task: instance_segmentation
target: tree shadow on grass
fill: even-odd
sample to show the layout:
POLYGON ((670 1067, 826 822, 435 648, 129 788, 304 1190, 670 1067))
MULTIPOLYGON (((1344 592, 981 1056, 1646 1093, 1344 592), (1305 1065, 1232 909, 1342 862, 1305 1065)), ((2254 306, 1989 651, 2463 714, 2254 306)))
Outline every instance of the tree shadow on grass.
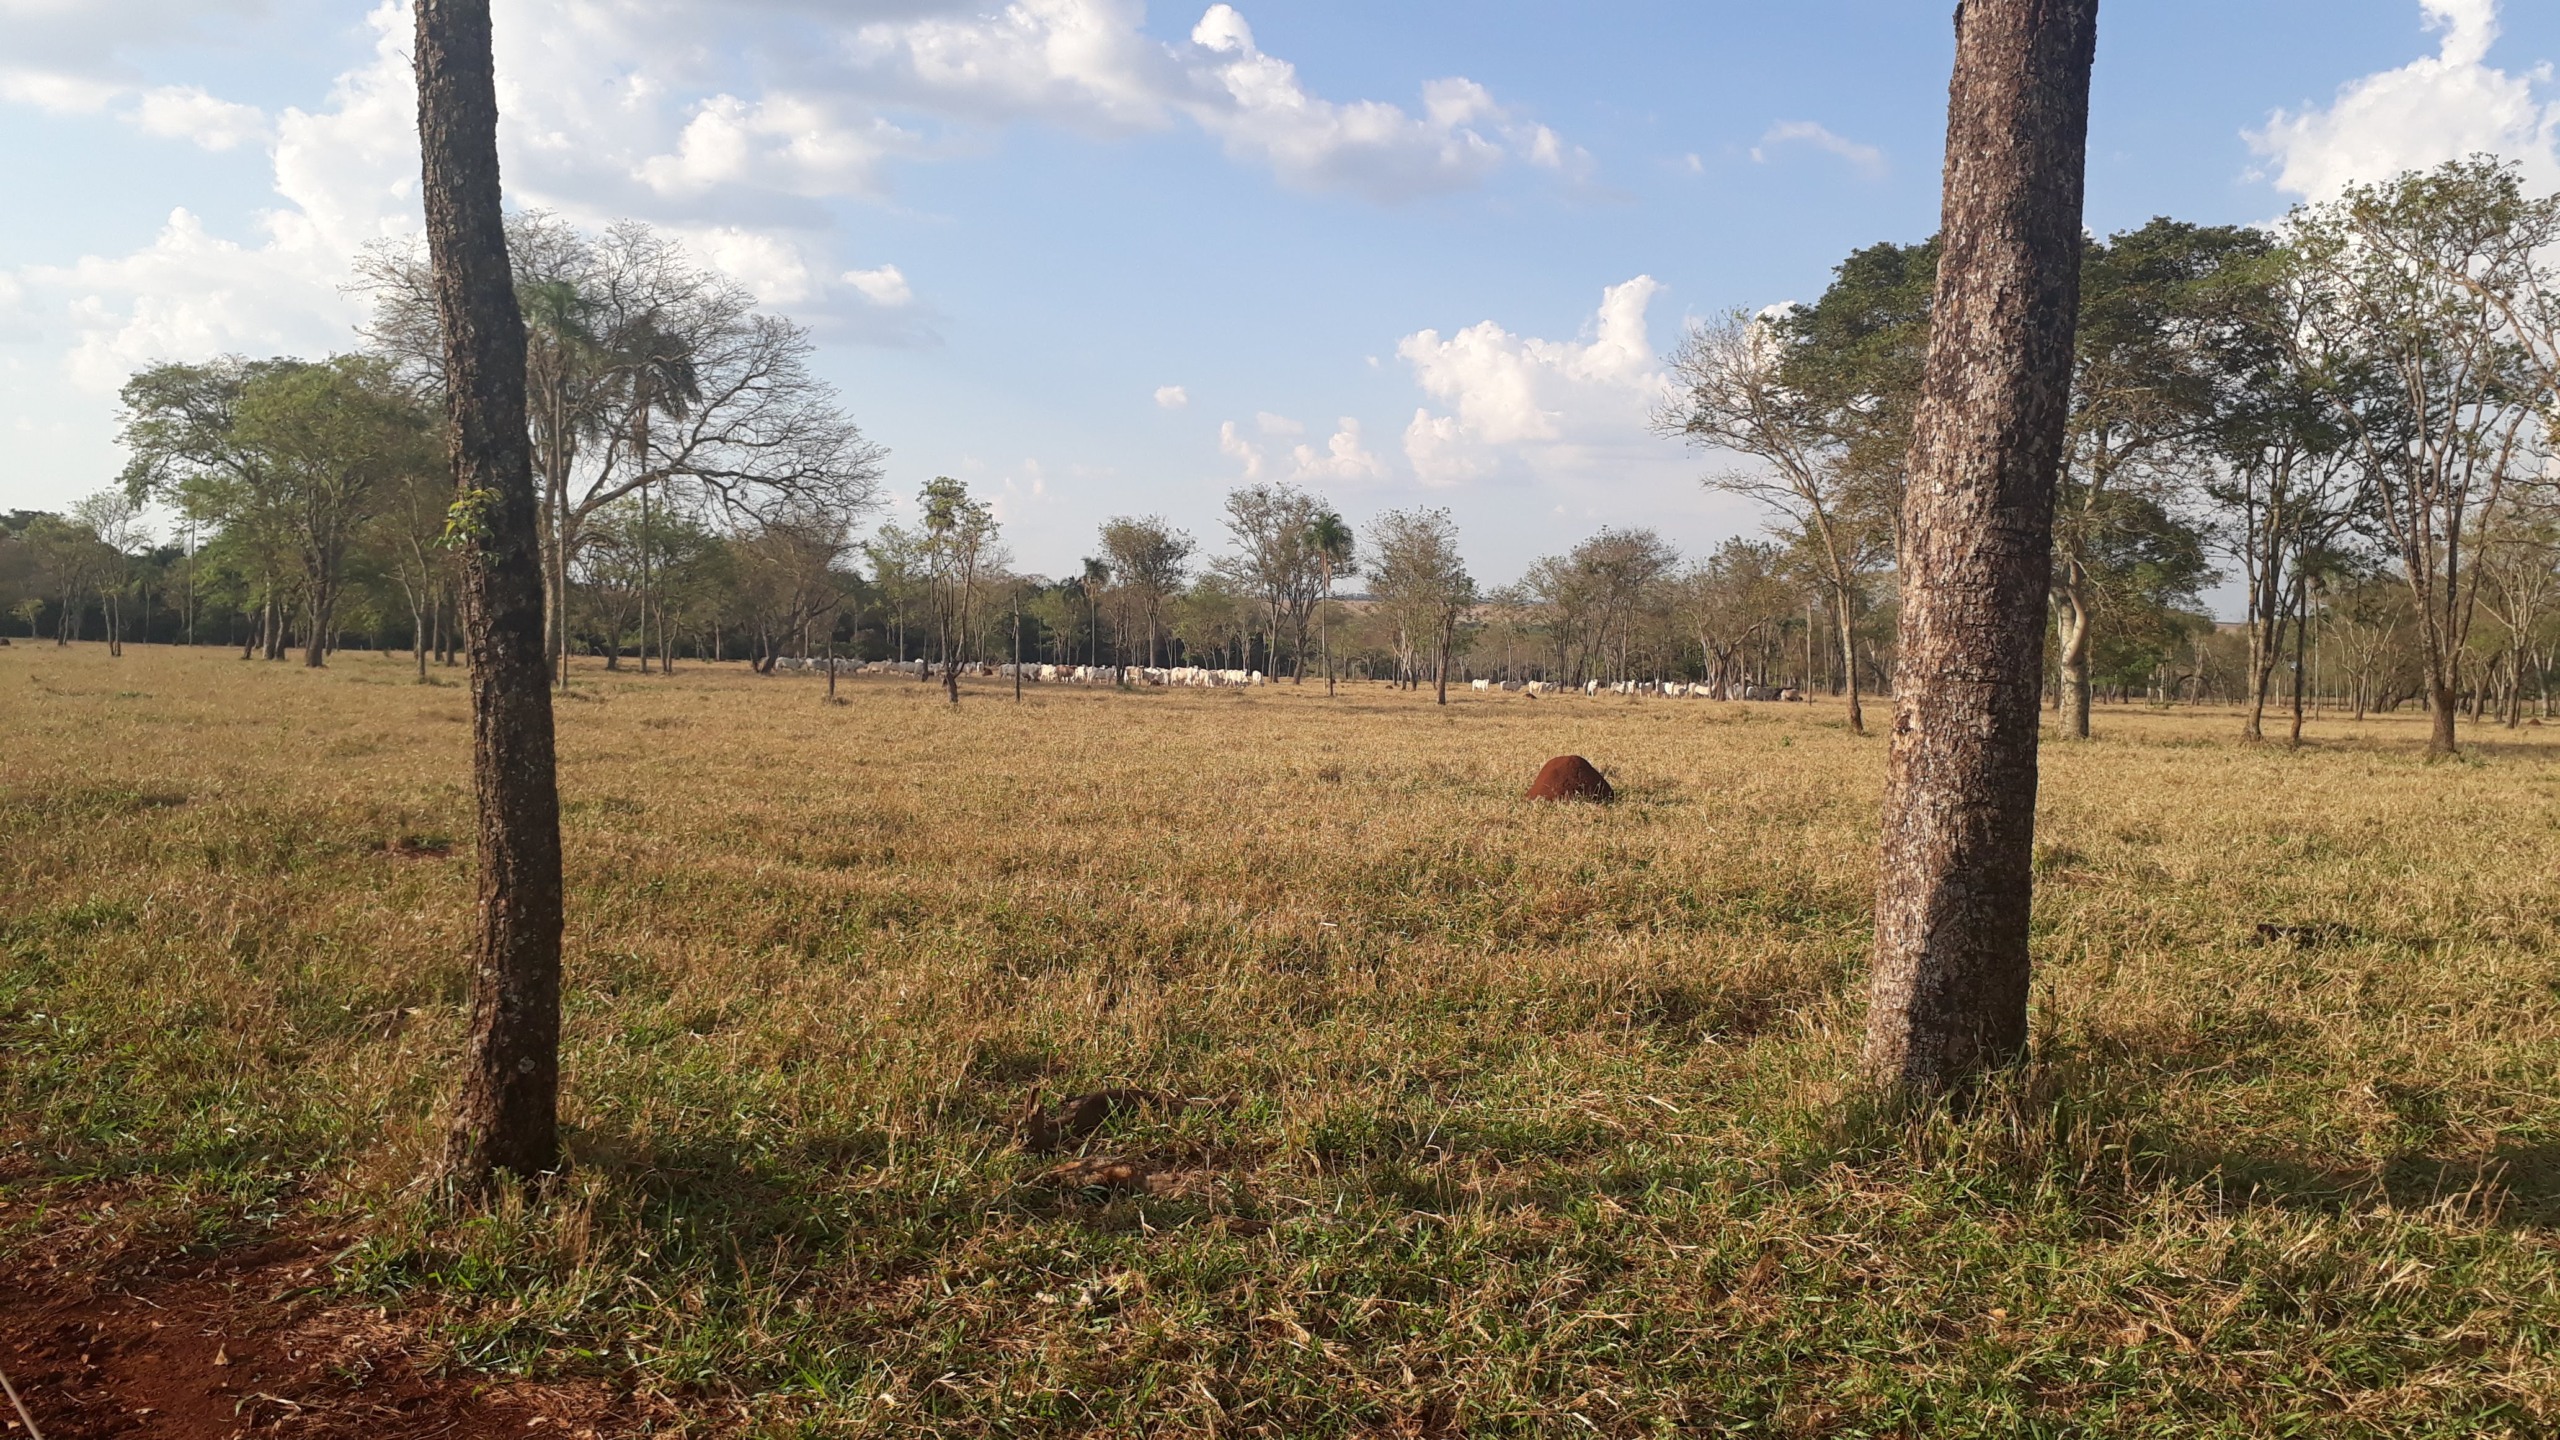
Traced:
MULTIPOLYGON (((1949 1101, 1916 1103, 1862 1095, 1815 1123, 1811 1143, 1794 1161, 1800 1178, 1837 1162, 1873 1171, 1957 1175, 1997 1204, 2058 1187, 2090 1203, 2093 1216, 2133 1212, 2144 1196, 2194 1192, 2225 1213, 2273 1208, 2338 1218, 2376 1211, 2458 1213, 2467 1222, 2515 1232, 2560 1232, 2560 1141, 2514 1141, 2483 1152, 2445 1153, 2422 1141, 2382 1160, 2217 1135, 2196 1110, 2242 1118, 2229 1094, 2190 1088, 2177 1106, 2163 1101, 2183 1083, 2277 1093, 2296 1085, 2306 1025, 2262 1010, 2235 1010, 2168 1025, 2105 1027, 2039 1043, 2034 1060, 1949 1101)), ((2375 1088, 2386 1106, 2420 1134, 2447 1134, 2426 1093, 2383 1082, 2375 1088)))
POLYGON ((2198 1150, 2176 1156, 2177 1167, 2193 1179, 2218 1187, 2234 1208, 2269 1206, 2310 1214, 2341 1216, 2383 1205, 2406 1213, 2452 1207, 2479 1222, 2509 1231, 2560 1232, 2560 1143, 2503 1144, 2483 1155, 2454 1156, 2408 1153, 2368 1167, 2323 1167, 2297 1158, 2229 1151, 2198 1150))
POLYGON ((885 1133, 866 1131, 827 1132, 795 1137, 777 1145, 721 1136, 630 1137, 610 1131, 579 1134, 572 1148, 573 1170, 606 1180, 608 1197, 599 1212, 601 1222, 663 1236, 696 1234, 725 1248, 789 1244, 818 1247, 840 1240, 857 1221, 844 1206, 819 1203, 818 1197, 840 1188, 841 1177, 876 1169, 887 1160, 891 1149, 885 1133))

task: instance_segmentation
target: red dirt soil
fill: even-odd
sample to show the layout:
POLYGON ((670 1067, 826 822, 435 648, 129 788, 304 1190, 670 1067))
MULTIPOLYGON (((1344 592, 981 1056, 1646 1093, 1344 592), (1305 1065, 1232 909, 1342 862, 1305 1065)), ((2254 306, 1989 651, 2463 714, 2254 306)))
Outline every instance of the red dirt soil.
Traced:
MULTIPOLYGON (((276 1241, 218 1254, 165 1260, 107 1283, 75 1278, 68 1272, 0 1274, 0 1361, 46 1440, 97 1440, 101 1437, 169 1437, 173 1440, 246 1440, 266 1436, 465 1440, 481 1437, 595 1437, 638 1428, 636 1415, 599 1385, 502 1382, 457 1371, 433 1371, 417 1362, 409 1328, 376 1308, 331 1302, 313 1290, 342 1244, 306 1238, 276 1241)), ((8 1440, 26 1440, 24 1424, 2 1400, 8 1440)))
POLYGON ((1609 783, 1589 761, 1580 756, 1568 755, 1553 758, 1540 769, 1527 793, 1530 800, 1585 800, 1605 802, 1613 798, 1613 790, 1609 783))

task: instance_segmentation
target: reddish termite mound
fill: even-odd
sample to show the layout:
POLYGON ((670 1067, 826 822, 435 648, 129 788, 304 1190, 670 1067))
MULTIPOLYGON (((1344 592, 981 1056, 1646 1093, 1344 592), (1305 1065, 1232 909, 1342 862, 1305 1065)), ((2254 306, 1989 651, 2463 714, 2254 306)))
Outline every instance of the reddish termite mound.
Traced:
POLYGON ((1529 799, 1557 801, 1574 800, 1607 801, 1613 798, 1613 788, 1597 769, 1581 756, 1566 755, 1551 759, 1542 767, 1527 793, 1529 799))

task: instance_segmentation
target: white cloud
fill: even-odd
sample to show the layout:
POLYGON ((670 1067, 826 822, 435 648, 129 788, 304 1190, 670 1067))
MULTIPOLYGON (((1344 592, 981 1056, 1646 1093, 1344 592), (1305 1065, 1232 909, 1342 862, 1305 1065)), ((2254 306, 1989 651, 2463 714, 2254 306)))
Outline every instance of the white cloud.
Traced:
POLYGON ((1386 203, 1475 185, 1511 161, 1577 176, 1590 167, 1588 155, 1549 129, 1509 110, 1475 81, 1453 77, 1426 84, 1419 112, 1381 100, 1332 101, 1308 92, 1291 63, 1261 51, 1249 23, 1232 4, 1211 4, 1184 43, 1163 43, 1143 34, 1143 0, 1016 0, 991 13, 877 22, 859 27, 849 48, 868 86, 904 102, 966 117, 1001 121, 1035 117, 1102 135, 1161 130, 1184 119, 1221 141, 1231 157, 1266 167, 1293 187, 1354 193, 1386 203))
POLYGON ((1165 385, 1156 389, 1153 396, 1155 404, 1161 408, 1172 410, 1186 408, 1190 402, 1186 387, 1179 385, 1165 385))
POLYGON ((841 278, 875 305, 892 308, 905 306, 913 302, 914 296, 909 283, 895 264, 890 264, 871 269, 846 272, 841 278))
POLYGON ((1364 446, 1360 421, 1353 417, 1341 417, 1323 453, 1306 444, 1297 445, 1292 452, 1294 467, 1290 477, 1293 481, 1383 479, 1390 473, 1384 461, 1364 446))
POLYGON ((1269 411, 1257 412, 1256 423, 1261 433, 1267 436, 1284 437, 1302 435, 1307 428, 1303 422, 1269 411))
POLYGON ((2334 196, 2351 183, 2377 183, 2401 172, 2484 152, 2523 162, 2537 185, 2560 183, 2560 103, 2547 103, 2539 93, 2553 82, 2549 64, 2515 75, 2485 63, 2499 32, 2497 0, 2419 0, 2429 27, 2443 32, 2437 54, 2344 84, 2328 107, 2274 112, 2265 128, 2247 135, 2250 145, 2270 161, 2272 182, 2281 190, 2315 200, 2334 196))
POLYGON ((752 101, 723 93, 697 105, 670 152, 648 156, 637 163, 636 175, 662 198, 694 198, 725 188, 763 189, 809 198, 875 193, 880 187, 880 166, 891 155, 916 148, 916 137, 880 118, 851 119, 826 102, 784 93, 752 101))
MULTIPOLYGON (((1803 120, 1789 120, 1773 124, 1749 151, 1752 161, 1769 164, 1772 150, 1789 145, 1805 145, 1840 158, 1867 177, 1881 176, 1886 168, 1884 154, 1879 148, 1840 136, 1819 123, 1803 120)), ((1693 154, 1690 158, 1693 173, 1703 168, 1693 154)))
POLYGON ((1489 320, 1444 337, 1435 330, 1422 330, 1400 341, 1397 354, 1411 367, 1418 386, 1447 413, 1418 408, 1404 435, 1407 461, 1425 484, 1448 484, 1501 469, 1506 460, 1545 451, 1549 459, 1640 434, 1665 382, 1649 337, 1647 311, 1661 285, 1648 275, 1607 288, 1583 339, 1556 341, 1519 336, 1489 320))
POLYGON ((270 132, 265 114, 255 107, 222 100, 195 86, 162 86, 143 94, 132 118, 145 133, 161 138, 186 139, 210 151, 228 151, 243 143, 266 140, 270 132))
POLYGON ((1290 62, 1260 52, 1250 27, 1233 5, 1213 4, 1191 34, 1196 55, 1190 76, 1198 94, 1182 107, 1205 129, 1223 138, 1230 154, 1266 164, 1285 181, 1307 188, 1345 190, 1387 202, 1476 184, 1510 159, 1578 175, 1589 168, 1588 155, 1544 126, 1528 122, 1502 106, 1479 83, 1456 76, 1427 83, 1421 115, 1381 101, 1329 102, 1306 92, 1290 62))
POLYGON ((1252 481, 1260 479, 1264 471, 1265 457, 1263 449, 1245 439, 1236 423, 1230 420, 1220 423, 1219 446, 1221 453, 1241 463, 1243 480, 1252 481))
MULTIPOLYGON (((923 337, 912 290, 893 266, 851 271, 829 260, 838 219, 824 202, 882 193, 891 163, 963 150, 970 123, 1043 120, 1107 134, 1191 124, 1291 184, 1391 199, 1473 184, 1507 163, 1574 171, 1581 153, 1463 78, 1432 82, 1415 109, 1373 100, 1334 102, 1308 92, 1289 63, 1261 52, 1240 12, 1214 4, 1182 41, 1148 36, 1144 0, 895 0, 851 17, 797 0, 671 7, 654 0, 593 0, 534 12, 527 0, 501 0, 496 15, 503 145, 510 199, 591 226, 626 217, 657 223, 771 304, 795 306, 811 322, 900 344, 923 337), (934 137, 891 119, 893 110, 948 122, 934 137)), ((65 328, 87 384, 109 380, 115 366, 236 348, 345 346, 362 307, 343 293, 353 256, 370 240, 413 236, 419 225, 407 0, 375 0, 371 55, 337 78, 323 104, 264 112, 187 84, 147 85, 127 52, 195 39, 263 9, 267 0, 0 0, 0 100, 61 113, 115 115, 146 133, 216 150, 261 145, 272 159, 276 200, 241 235, 215 236, 192 216, 177 216, 143 249, 10 275, 17 317, 44 331, 65 328)))

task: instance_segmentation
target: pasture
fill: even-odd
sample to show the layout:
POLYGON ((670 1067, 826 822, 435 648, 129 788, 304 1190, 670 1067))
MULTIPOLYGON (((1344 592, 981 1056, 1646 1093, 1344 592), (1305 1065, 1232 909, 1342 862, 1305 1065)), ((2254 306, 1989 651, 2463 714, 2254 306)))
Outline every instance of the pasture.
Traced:
POLYGON ((972 682, 956 713, 912 680, 823 681, 693 665, 666 679, 585 669, 559 713, 570 888, 565 1096, 575 1168, 542 1204, 457 1216, 424 1187, 459 1055, 472 896, 468 697, 453 670, 420 687, 399 655, 340 654, 325 672, 201 653, 17 644, 0 654, 0 1273, 110 1289, 153 1255, 218 1255, 293 1234, 327 1241, 296 1294, 387 1327, 425 1368, 593 1388, 661 1431, 872 1436, 1833 1435, 2532 1435, 2560 1426, 2560 752, 2549 730, 2466 729, 2467 758, 2428 766, 2422 716, 2317 722, 2304 751, 2241 744, 2230 712, 2101 710, 2093 744, 2048 743, 2039 851, 2037 1061, 1961 1114, 1902 1124, 1852 1103, 1883 742, 1848 736, 1836 705, 1392 692, 1378 685, 1139 693, 972 682), (1146 1090, 1079 1145, 1028 1154, 1011 1122, 1028 1098, 1146 1090), (1543 759, 1584 753, 1619 787, 1613 807, 1528 807, 1517 795, 1543 759))

